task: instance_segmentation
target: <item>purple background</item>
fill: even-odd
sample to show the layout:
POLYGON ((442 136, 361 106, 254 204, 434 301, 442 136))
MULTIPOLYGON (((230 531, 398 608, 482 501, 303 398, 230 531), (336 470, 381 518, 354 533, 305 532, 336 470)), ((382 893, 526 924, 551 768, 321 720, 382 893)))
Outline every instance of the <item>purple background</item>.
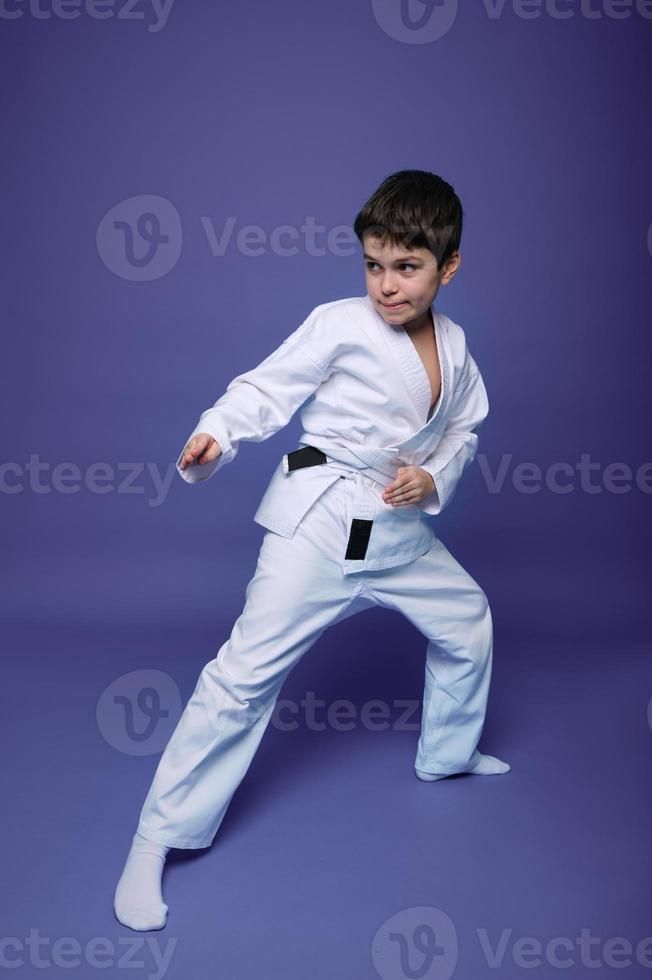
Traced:
MULTIPOLYGON (((636 471, 649 461, 652 160, 650 117, 652 22, 634 9, 628 18, 581 13, 577 2, 569 19, 518 16, 510 2, 493 18, 482 3, 463 3, 451 30, 431 43, 404 43, 385 28, 400 2, 218 3, 176 0, 161 31, 151 8, 138 2, 130 18, 45 17, 14 1, 21 18, 0 17, 2 91, 5 369, 3 401, 3 629, 6 772, 3 937, 108 937, 116 946, 113 977, 129 931, 113 919, 113 892, 158 755, 136 755, 108 743, 95 716, 106 686, 138 668, 168 672, 185 702, 241 610, 264 531, 251 518, 280 455, 297 444, 298 420, 263 444, 243 444, 235 463, 202 486, 188 487, 171 469, 200 412, 216 400, 233 376, 263 360, 320 303, 365 292, 361 253, 309 255, 300 233, 295 256, 279 255, 268 236, 281 225, 348 225, 383 177, 403 167, 433 170, 454 184, 466 212, 460 273, 437 297, 437 308, 462 325, 487 387, 492 410, 480 434, 479 456, 435 529, 489 595, 495 622, 494 675, 482 749, 510 761, 513 771, 500 779, 460 777, 425 785, 413 777, 417 731, 268 731, 210 851, 173 855, 163 883, 171 917, 157 944, 178 937, 168 978, 377 978, 371 952, 375 931, 400 910, 432 905, 452 918, 460 947, 454 978, 523 975, 508 947, 502 971, 488 968, 475 930, 547 939, 581 933, 638 941, 652 932, 648 915, 650 842, 649 491, 609 492, 604 469, 617 461, 636 471), (135 282, 118 236, 107 237, 100 222, 113 207, 140 195, 158 195, 178 211, 181 231, 166 227, 179 260, 159 278, 135 282), (571 492, 519 492, 511 477, 519 463, 577 465, 586 454, 597 467, 589 493, 575 476, 571 492), (269 240, 258 257, 244 254, 234 237, 251 223, 263 227, 269 240), (205 231, 208 218, 220 236, 229 215, 237 220, 226 254, 213 256, 205 231), (58 492, 52 470, 63 461, 80 467, 81 490, 58 492), (83 477, 99 461, 115 469, 107 493, 90 492, 83 477), (487 479, 507 454, 503 489, 492 494, 487 479), (33 455, 44 465, 38 488, 22 470, 33 455), (144 465, 172 483, 159 493, 144 465), (125 488, 125 463, 137 466, 125 488)), ((332 628, 293 671, 282 696, 366 701, 421 698, 425 641, 405 620, 375 608, 332 628)), ((101 971, 83 965, 49 970, 86 977, 101 971)), ((24 949, 21 976, 42 975, 24 949)), ((143 947, 135 976, 154 968, 143 947)), ((597 972, 582 964, 578 947, 572 976, 597 972)), ((453 9, 450 0, 432 5, 435 18, 453 9)), ((536 977, 560 975, 545 959, 536 977)), ((635 961, 625 977, 651 975, 635 961)), ((426 979, 445 976, 436 961, 426 979)))

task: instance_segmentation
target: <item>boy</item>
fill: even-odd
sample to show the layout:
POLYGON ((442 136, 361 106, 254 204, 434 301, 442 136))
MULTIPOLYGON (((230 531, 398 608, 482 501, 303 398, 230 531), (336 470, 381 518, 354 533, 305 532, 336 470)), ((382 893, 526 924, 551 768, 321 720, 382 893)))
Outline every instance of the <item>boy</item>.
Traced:
POLYGON ((461 474, 476 454, 477 436, 472 430, 487 417, 488 401, 481 375, 467 348, 463 329, 435 309, 434 298, 458 270, 463 211, 454 189, 439 177, 425 171, 402 171, 388 177, 359 212, 353 227, 364 249, 367 295, 322 304, 259 366, 235 378, 213 407, 203 412, 176 464, 180 474, 189 484, 206 480, 236 456, 240 440, 261 441, 281 429, 304 402, 299 448, 282 457, 253 519, 266 528, 254 576, 246 589, 246 605, 216 657, 203 668, 194 691, 159 762, 114 899, 117 920, 135 930, 163 928, 167 911, 161 892, 161 873, 169 849, 210 846, 232 797, 250 765, 288 673, 328 626, 376 603, 400 610, 427 638, 423 714, 414 770, 421 780, 434 781, 455 773, 494 774, 508 772, 509 765, 476 749, 484 724, 492 661, 492 619, 485 593, 436 537, 425 515, 437 515, 451 501, 461 474))

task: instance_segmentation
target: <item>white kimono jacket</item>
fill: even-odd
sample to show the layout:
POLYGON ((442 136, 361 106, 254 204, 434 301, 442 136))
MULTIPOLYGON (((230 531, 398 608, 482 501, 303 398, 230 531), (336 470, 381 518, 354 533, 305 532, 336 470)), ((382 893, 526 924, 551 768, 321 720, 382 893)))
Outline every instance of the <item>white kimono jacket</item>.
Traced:
POLYGON ((220 445, 222 456, 207 464, 180 468, 183 451, 177 461, 177 470, 187 483, 204 481, 234 459, 241 441, 261 441, 283 428, 301 405, 302 433, 297 447, 312 445, 327 455, 327 463, 288 470, 286 454, 275 471, 253 519, 259 524, 290 539, 304 515, 325 489, 345 474, 355 479, 355 493, 348 517, 374 521, 364 559, 343 559, 343 572, 379 569, 411 561, 429 549, 436 537, 425 515, 437 515, 452 499, 461 474, 476 454, 478 438, 473 431, 486 417, 489 405, 484 382, 468 349, 463 329, 432 306, 441 371, 441 394, 430 417, 431 390, 429 378, 412 340, 402 326, 387 325, 367 295, 320 304, 277 349, 256 367, 234 378, 214 405, 202 413, 187 441, 198 432, 208 432, 220 445), (418 465, 431 473, 437 489, 419 504, 395 507, 382 501, 382 489, 394 480, 399 466, 418 465))

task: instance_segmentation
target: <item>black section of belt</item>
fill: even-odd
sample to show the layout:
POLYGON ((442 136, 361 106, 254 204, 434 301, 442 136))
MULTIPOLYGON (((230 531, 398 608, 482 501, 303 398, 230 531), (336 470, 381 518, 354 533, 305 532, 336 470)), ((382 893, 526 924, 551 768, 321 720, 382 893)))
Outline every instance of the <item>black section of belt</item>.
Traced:
POLYGON ((353 518, 348 543, 345 559, 359 560, 365 558, 366 553, 369 542, 373 520, 353 518))
POLYGON ((320 450, 311 446, 306 446, 287 454, 288 466, 288 472, 300 468, 315 465, 322 464, 327 461, 327 456, 320 450))

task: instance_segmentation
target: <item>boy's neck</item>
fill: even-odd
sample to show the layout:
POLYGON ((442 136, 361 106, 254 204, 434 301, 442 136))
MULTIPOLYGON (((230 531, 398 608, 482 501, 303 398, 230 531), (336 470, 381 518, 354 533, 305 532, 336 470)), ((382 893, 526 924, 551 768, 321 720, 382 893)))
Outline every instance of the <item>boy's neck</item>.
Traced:
POLYGON ((412 335, 422 332, 429 332, 434 329, 434 325, 431 306, 423 313, 417 319, 406 324, 401 324, 401 325, 405 331, 412 335))

